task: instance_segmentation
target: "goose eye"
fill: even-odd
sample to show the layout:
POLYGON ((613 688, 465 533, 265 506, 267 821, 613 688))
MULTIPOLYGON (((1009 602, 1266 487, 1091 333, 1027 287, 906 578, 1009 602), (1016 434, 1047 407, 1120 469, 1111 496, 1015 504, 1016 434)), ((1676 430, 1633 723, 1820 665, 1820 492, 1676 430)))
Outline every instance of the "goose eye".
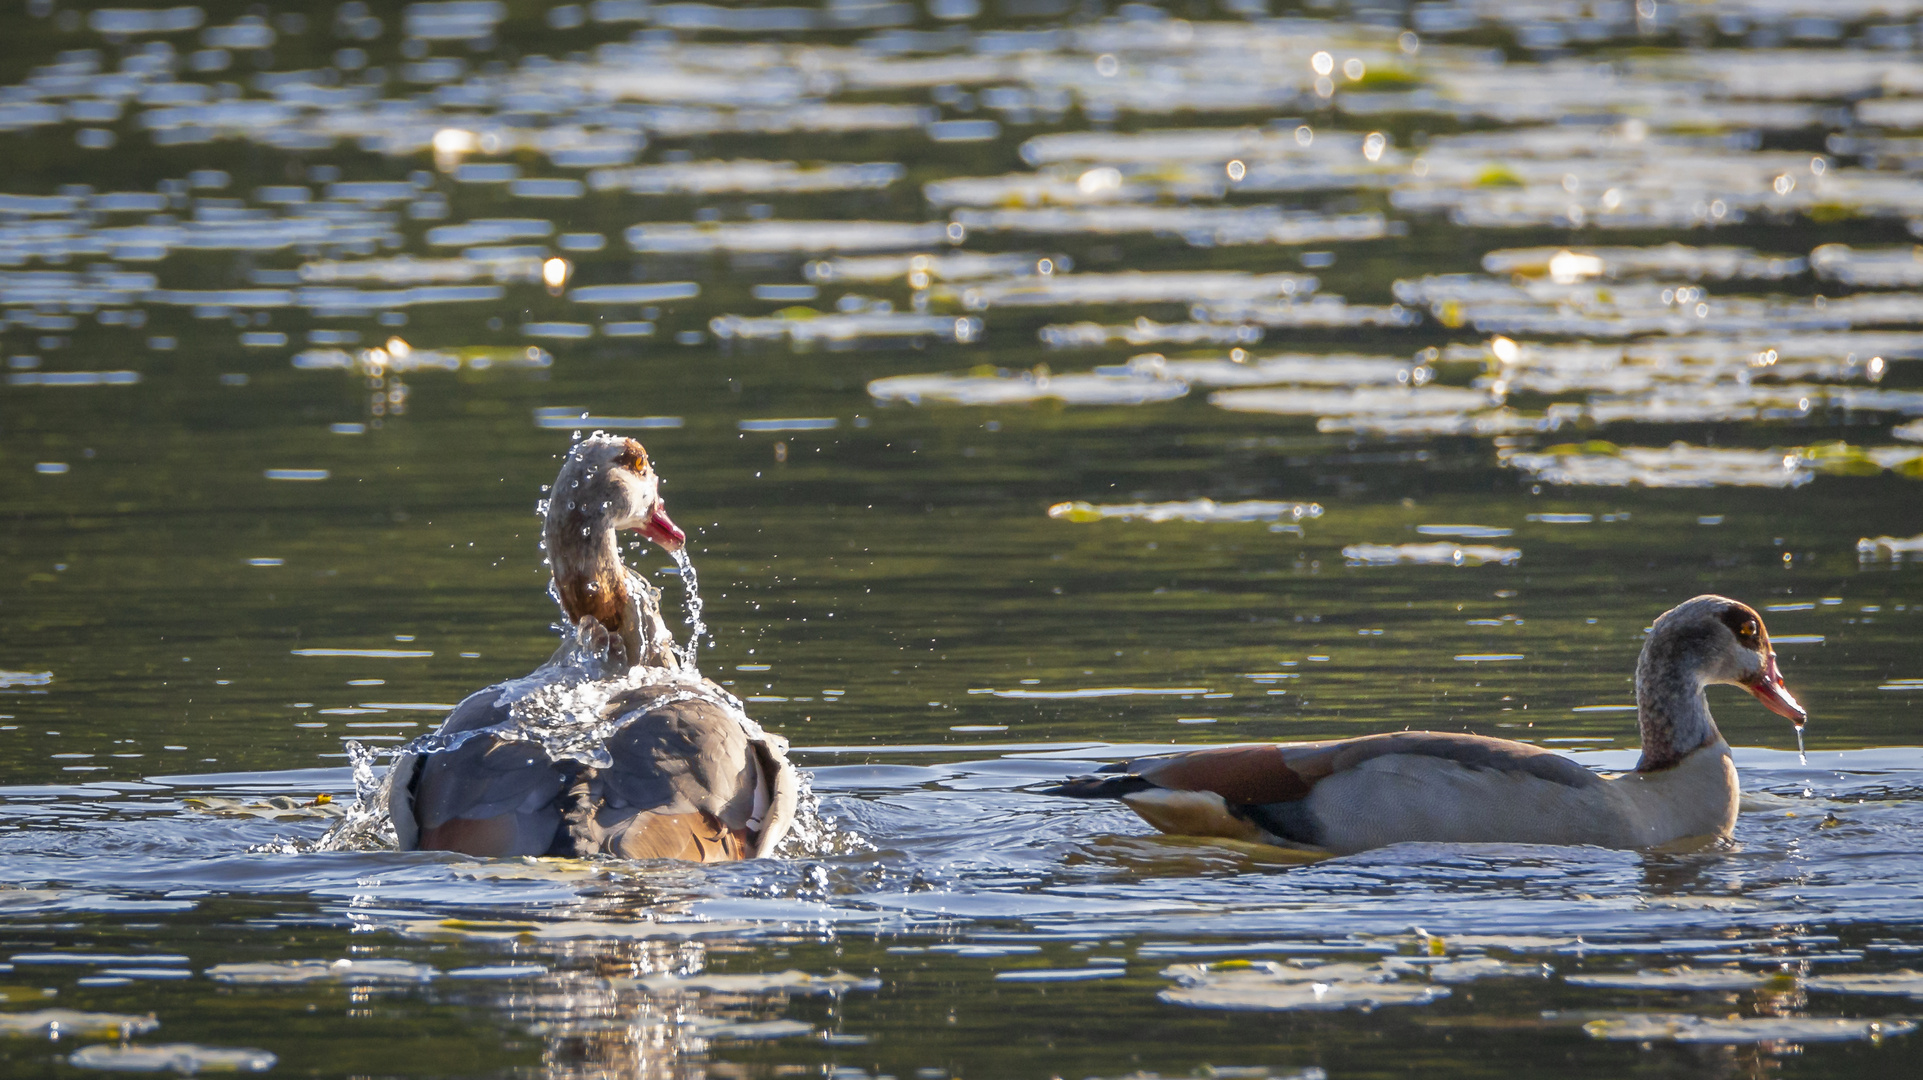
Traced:
POLYGON ((1747 643, 1755 643, 1759 635, 1759 624, 1753 619, 1745 622, 1739 633, 1740 639, 1747 643))

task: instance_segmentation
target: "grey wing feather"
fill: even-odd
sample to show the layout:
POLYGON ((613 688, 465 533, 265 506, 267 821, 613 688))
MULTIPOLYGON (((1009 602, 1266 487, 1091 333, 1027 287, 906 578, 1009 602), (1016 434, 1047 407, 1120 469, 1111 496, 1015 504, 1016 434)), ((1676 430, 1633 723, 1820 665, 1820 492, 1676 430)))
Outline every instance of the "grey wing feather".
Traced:
POLYGON ((1339 771, 1376 757, 1400 754, 1441 758, 1468 768, 1520 773, 1573 788, 1584 788, 1603 784, 1602 778, 1578 762, 1547 749, 1513 741, 1463 733, 1441 732, 1402 732, 1373 736, 1330 745, 1336 750, 1334 768, 1339 771))
POLYGON ((674 702, 631 721, 606 742, 614 763, 600 772, 608 808, 669 813, 706 812, 732 828, 745 828, 752 814, 759 773, 746 734, 736 718, 704 700, 674 702))
MULTIPOLYGON (((765 857, 786 835, 793 823, 799 800, 799 777, 786 756, 787 742, 707 700, 690 699, 664 705, 628 722, 607 744, 615 763, 596 778, 605 803, 596 820, 606 828, 632 816, 684 814, 697 811, 710 815, 727 829, 746 831, 752 838, 749 857, 765 857)), ((638 701, 644 704, 660 696, 667 687, 642 687, 611 704, 611 711, 638 701)))
MULTIPOLYGON (((429 755, 414 765, 412 815, 416 829, 433 829, 453 819, 491 819, 505 814, 532 815, 533 819, 517 829, 529 844, 536 840, 532 833, 547 827, 550 839, 559 821, 558 811, 546 815, 540 811, 554 801, 565 785, 568 777, 537 746, 478 736, 453 749, 429 755)), ((499 688, 490 688, 470 696, 458 705, 439 729, 443 735, 493 726, 508 719, 508 706, 499 703, 499 688)), ((535 847, 546 850, 545 838, 535 847)))
MULTIPOLYGON (((662 818, 699 813, 723 828, 750 837, 749 856, 767 855, 791 827, 799 800, 799 778, 786 758, 786 742, 712 702, 696 698, 647 707, 686 689, 682 683, 637 686, 607 702, 602 717, 625 721, 604 743, 611 760, 602 768, 586 770, 552 761, 538 746, 482 735, 448 751, 398 760, 386 781, 386 797, 402 848, 418 847, 422 834, 457 819, 511 829, 511 838, 491 831, 488 847, 510 843, 512 853, 622 851, 623 838, 662 818)), ((464 699, 438 730, 445 735, 493 726, 510 718, 497 686, 464 699)))

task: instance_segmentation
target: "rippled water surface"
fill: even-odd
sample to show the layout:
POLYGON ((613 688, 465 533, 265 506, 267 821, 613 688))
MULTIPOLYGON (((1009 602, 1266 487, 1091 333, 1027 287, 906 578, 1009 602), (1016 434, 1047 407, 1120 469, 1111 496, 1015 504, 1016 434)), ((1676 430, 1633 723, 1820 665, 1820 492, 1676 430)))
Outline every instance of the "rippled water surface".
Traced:
MULTIPOLYGON (((1909 4, 1081 2, 461 3, 81 8, 34 0, 0 15, 0 356, 0 1072, 271 1070, 325 1076, 1341 1077, 1373 1075, 1910 1075, 1923 1019, 1923 659, 1923 261, 1923 11, 1909 4), (820 819, 777 860, 713 867, 309 850, 353 796, 347 744, 389 750, 431 730, 462 695, 532 669, 555 648, 532 507, 573 435, 603 429, 645 440, 702 579, 705 672, 738 695, 811 776, 820 819), (1678 854, 1413 844, 1304 866, 1271 849, 1158 837, 1125 809, 1035 794, 1095 764, 1171 746, 1433 728, 1523 738, 1615 771, 1636 755, 1630 676, 1645 625, 1678 600, 1714 590, 1763 610, 1790 685, 1813 713, 1803 760, 1789 726, 1734 690, 1710 694, 1743 776, 1746 802, 1730 849, 1678 854)), ((638 547, 631 559, 685 615, 677 566, 638 547)))

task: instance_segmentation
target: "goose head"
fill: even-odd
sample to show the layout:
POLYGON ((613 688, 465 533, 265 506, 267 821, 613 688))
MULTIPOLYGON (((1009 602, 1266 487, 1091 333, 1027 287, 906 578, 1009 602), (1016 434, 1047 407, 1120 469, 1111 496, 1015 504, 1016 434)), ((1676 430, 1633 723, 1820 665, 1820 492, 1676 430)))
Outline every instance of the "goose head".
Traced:
POLYGON ((1679 605, 1657 618, 1645 645, 1642 669, 1659 665, 1692 674, 1697 685, 1728 684, 1744 687, 1771 711, 1793 721, 1800 729, 1809 715, 1787 689, 1761 616, 1747 604, 1721 596, 1703 595, 1679 605))
POLYGON ((672 553, 685 546, 686 534, 669 519, 659 489, 659 480, 642 445, 633 439, 597 434, 573 445, 551 489, 545 513, 550 550, 595 544, 602 536, 618 530, 634 530, 672 553))
POLYGON ((661 623, 653 590, 622 563, 616 531, 632 529, 672 553, 685 546, 686 536, 669 518, 659 491, 659 482, 642 445, 631 439, 597 434, 572 446, 540 511, 544 514, 543 542, 552 574, 552 591, 570 626, 581 627, 589 618, 619 644, 623 662, 672 666, 672 638, 661 623))

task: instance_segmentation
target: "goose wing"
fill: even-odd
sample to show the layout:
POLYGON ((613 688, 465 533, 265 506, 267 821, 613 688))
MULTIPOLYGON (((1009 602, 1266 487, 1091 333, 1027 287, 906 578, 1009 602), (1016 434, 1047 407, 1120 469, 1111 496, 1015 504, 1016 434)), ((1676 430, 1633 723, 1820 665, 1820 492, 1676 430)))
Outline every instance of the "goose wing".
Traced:
MULTIPOLYGON (((1158 830, 1183 835, 1207 835, 1325 849, 1342 823, 1331 821, 1331 800, 1314 798, 1316 793, 1376 786, 1385 793, 1394 782, 1397 802, 1408 802, 1412 785, 1418 814, 1424 797, 1438 804, 1428 807, 1444 818, 1458 817, 1463 791, 1491 783, 1516 782, 1533 790, 1582 790, 1606 783, 1601 777, 1568 758, 1528 744, 1459 733, 1399 732, 1338 741, 1289 745, 1232 746, 1141 758, 1115 764, 1043 792, 1068 797, 1121 799, 1158 830), (1400 778, 1392 783, 1363 773, 1394 773, 1400 778)), ((1451 839, 1411 835, 1407 839, 1451 839)))
MULTIPOLYGON (((484 735, 473 737, 451 750, 398 760, 388 779, 390 809, 403 848, 456 851, 479 856, 543 855, 549 851, 562 822, 557 802, 571 775, 536 745, 484 735)), ((494 726, 510 718, 499 686, 473 694, 459 704, 439 730, 444 735, 494 726)))
POLYGON ((609 716, 640 709, 639 715, 623 717, 620 729, 606 741, 610 764, 576 777, 561 800, 569 838, 576 853, 604 852, 630 858, 670 858, 697 861, 720 861, 761 856, 771 850, 792 823, 799 782, 785 755, 785 744, 710 698, 662 694, 662 687, 644 686, 624 693, 608 705, 609 716))

